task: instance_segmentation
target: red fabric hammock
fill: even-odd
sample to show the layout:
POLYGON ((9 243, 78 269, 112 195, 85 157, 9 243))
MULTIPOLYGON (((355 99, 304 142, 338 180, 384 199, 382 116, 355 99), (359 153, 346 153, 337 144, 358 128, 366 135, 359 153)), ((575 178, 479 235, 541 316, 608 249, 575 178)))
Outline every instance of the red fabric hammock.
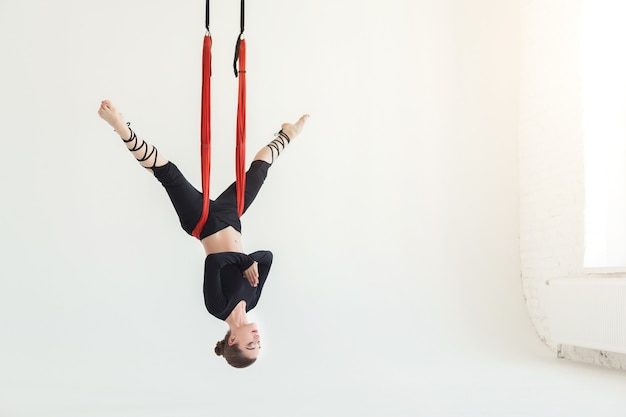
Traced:
POLYGON ((193 236, 199 239, 201 231, 205 224, 208 217, 209 205, 210 171, 211 149, 211 73, 212 56, 211 54, 212 40, 210 34, 204 36, 203 55, 202 78, 201 127, 201 169, 203 200, 203 204, 201 216, 197 224, 192 233, 193 236))
POLYGON ((238 98, 236 146, 236 178, 237 190, 238 216, 241 217, 243 213, 245 201, 245 187, 246 183, 245 168, 246 142, 246 50, 245 39, 239 39, 239 77, 238 98))
MULTIPOLYGON (((192 232, 193 236, 199 239, 202 230, 208 218, 210 198, 209 192, 210 184, 211 136, 211 91, 212 41, 209 29, 209 1, 207 0, 206 7, 206 25, 207 33, 204 38, 202 69, 202 93, 201 116, 201 165, 203 205, 200 219, 192 232)), ((241 0, 241 32, 237 41, 234 66, 235 75, 239 77, 236 140, 236 181, 238 214, 239 218, 243 213, 245 202, 245 191, 246 113, 246 44, 243 38, 244 24, 244 0, 241 0), (237 70, 237 61, 240 65, 237 70)))

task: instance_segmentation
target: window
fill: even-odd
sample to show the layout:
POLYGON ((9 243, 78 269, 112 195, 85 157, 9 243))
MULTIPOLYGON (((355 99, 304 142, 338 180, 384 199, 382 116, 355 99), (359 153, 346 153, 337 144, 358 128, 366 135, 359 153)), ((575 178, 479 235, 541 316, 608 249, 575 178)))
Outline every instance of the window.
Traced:
POLYGON ((626 268, 626 55, 623 50, 626 37, 626 2, 619 0, 583 0, 581 40, 581 71, 583 114, 585 185, 585 253, 584 266, 588 268, 626 268))

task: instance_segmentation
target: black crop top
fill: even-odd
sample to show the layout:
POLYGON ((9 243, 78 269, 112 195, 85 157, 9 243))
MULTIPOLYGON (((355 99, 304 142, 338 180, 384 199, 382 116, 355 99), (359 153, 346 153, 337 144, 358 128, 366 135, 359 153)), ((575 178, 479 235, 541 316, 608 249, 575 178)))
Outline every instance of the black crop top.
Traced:
POLYGON ((248 255, 236 252, 223 252, 208 255, 205 260, 204 283, 203 288, 206 308, 212 315, 224 321, 241 300, 246 300, 246 312, 254 308, 259 299, 274 257, 270 251, 258 251, 248 255), (254 261, 258 262, 259 282, 257 287, 252 287, 247 279, 243 277, 243 272, 252 265, 254 261))

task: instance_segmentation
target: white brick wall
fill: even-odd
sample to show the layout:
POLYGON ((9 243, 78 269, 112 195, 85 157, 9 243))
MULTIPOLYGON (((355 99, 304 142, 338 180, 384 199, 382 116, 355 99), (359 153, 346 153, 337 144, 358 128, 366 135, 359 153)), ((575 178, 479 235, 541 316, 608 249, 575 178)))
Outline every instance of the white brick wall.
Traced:
POLYGON ((582 114, 579 63, 581 0, 521 0, 521 67, 519 153, 520 179, 520 244, 523 287, 530 316, 541 339, 562 357, 620 368, 626 367, 626 356, 569 347, 560 348, 551 340, 540 292, 548 279, 583 276, 584 234, 584 191, 582 114))

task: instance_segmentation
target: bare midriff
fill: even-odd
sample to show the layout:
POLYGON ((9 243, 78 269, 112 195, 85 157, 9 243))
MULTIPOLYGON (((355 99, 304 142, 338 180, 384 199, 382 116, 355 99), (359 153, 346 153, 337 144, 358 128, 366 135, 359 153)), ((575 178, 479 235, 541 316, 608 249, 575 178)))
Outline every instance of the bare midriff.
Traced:
POLYGON ((201 242, 207 255, 222 252, 236 252, 243 253, 243 249, 241 241, 241 234, 231 226, 229 226, 217 232, 202 239, 201 242))

